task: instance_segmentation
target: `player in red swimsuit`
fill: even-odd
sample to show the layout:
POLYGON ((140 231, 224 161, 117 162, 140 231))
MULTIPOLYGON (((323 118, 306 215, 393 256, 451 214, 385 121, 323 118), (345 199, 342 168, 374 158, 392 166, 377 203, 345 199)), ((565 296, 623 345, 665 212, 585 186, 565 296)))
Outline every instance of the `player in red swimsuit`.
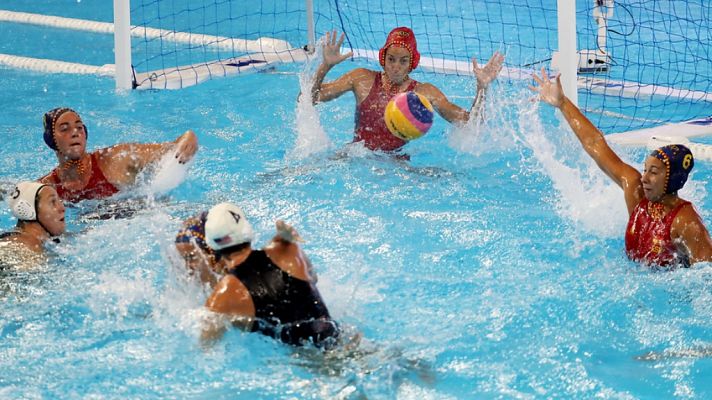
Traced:
POLYGON ((323 83, 325 76, 332 67, 352 56, 351 52, 341 55, 340 51, 344 38, 343 33, 337 42, 336 31, 326 34, 323 49, 323 61, 316 72, 312 89, 312 98, 314 103, 332 100, 347 92, 353 92, 357 102, 356 122, 354 142, 363 142, 368 149, 391 152, 400 149, 406 142, 392 135, 388 130, 383 119, 385 108, 389 100, 399 93, 409 91, 414 91, 426 97, 442 117, 452 123, 465 124, 470 118, 471 113, 478 115, 483 103, 486 89, 502 68, 503 56, 496 51, 485 67, 481 68, 473 58, 473 70, 477 80, 477 95, 469 112, 450 102, 446 96, 436 87, 431 84, 414 81, 409 77, 409 73, 418 66, 420 56, 413 31, 406 27, 399 27, 391 31, 379 53, 379 61, 383 69, 382 73, 358 67, 331 82, 323 83))
POLYGON ((625 238, 626 252, 630 259, 652 265, 669 266, 687 266, 695 263, 712 261, 712 240, 702 220, 691 203, 678 197, 677 192, 683 187, 694 164, 694 159, 689 149, 682 145, 668 145, 655 150, 645 159, 645 167, 642 176, 636 169, 622 161, 607 144, 603 135, 564 94, 559 77, 554 81, 550 80, 543 68, 541 76, 532 76, 539 86, 530 88, 539 93, 541 100, 556 107, 561 111, 586 151, 604 172, 623 189, 629 217, 625 238))
POLYGON ((99 199, 108 197, 135 183, 136 176, 148 165, 157 160, 164 154, 172 149, 176 152, 176 156, 182 164, 189 161, 198 149, 196 134, 189 130, 172 142, 148 144, 136 144, 132 143, 118 144, 111 147, 97 150, 91 153, 86 153, 87 131, 79 115, 70 108, 56 108, 44 114, 44 142, 56 152, 59 164, 53 171, 39 179, 43 183, 53 185, 62 199, 66 201, 75 202, 86 199, 99 199))

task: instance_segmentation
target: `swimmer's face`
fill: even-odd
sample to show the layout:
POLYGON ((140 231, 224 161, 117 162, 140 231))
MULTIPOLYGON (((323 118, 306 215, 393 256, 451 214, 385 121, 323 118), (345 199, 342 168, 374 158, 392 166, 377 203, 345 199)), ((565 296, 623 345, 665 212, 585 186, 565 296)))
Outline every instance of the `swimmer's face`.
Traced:
POLYGON ((58 151, 70 159, 78 159, 84 155, 86 147, 86 133, 84 125, 79 115, 73 112, 65 112, 56 120, 54 128, 54 136, 58 151))
POLYGON ((666 166, 662 161, 655 157, 649 156, 645 162, 645 168, 643 172, 641 181, 643 186, 644 194, 647 199, 654 202, 659 201, 665 193, 666 175, 666 166))
POLYGON ((410 52, 405 48, 392 45, 386 50, 384 70, 390 81, 394 83, 402 83, 406 78, 410 70, 410 52))
POLYGON ((65 208, 63 202, 59 197, 55 189, 49 186, 44 186, 38 194, 39 199, 38 204, 38 220, 52 236, 57 236, 65 232, 66 227, 65 220, 65 208))

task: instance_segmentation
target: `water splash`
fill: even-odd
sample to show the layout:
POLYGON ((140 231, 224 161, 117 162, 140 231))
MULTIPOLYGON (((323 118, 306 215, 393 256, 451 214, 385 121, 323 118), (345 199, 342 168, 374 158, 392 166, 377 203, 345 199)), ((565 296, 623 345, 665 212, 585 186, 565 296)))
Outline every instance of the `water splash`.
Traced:
POLYGON ((148 182, 148 192, 154 195, 159 195, 167 193, 181 184, 185 180, 190 162, 186 164, 180 164, 173 151, 168 151, 159 161, 156 166, 155 172, 148 182))
POLYGON ((293 149, 288 154, 288 158, 300 160, 310 156, 314 154, 322 152, 332 147, 332 144, 325 131, 321 125, 318 112, 312 103, 310 93, 314 82, 313 78, 316 69, 320 64, 322 60, 321 53, 321 41, 316 46, 317 50, 314 54, 305 64, 304 68, 299 75, 300 88, 301 92, 297 102, 295 127, 297 135, 293 149))
POLYGON ((516 107, 518 102, 516 96, 506 94, 502 88, 496 87, 491 89, 486 102, 482 111, 483 118, 472 118, 464 125, 460 126, 454 125, 448 137, 448 145, 455 150, 479 157, 484 154, 499 153, 510 150, 515 144, 514 138, 517 127, 513 124, 516 118, 512 118, 511 110, 516 107))
POLYGON ((553 204, 558 215, 586 231, 602 237, 617 237, 623 229, 627 216, 621 190, 604 175, 576 141, 564 121, 565 128, 554 129, 542 123, 539 113, 539 102, 531 102, 531 93, 521 88, 508 91, 495 87, 490 93, 483 112, 484 118, 471 120, 463 126, 454 128, 448 138, 449 144, 453 149, 479 157, 514 151, 522 151, 522 147, 531 151, 536 165, 526 159, 529 155, 524 152, 524 168, 542 172, 550 178, 557 193, 553 204), (603 220, 602 215, 615 216, 603 220))
POLYGON ((552 181, 554 188, 558 193, 555 203, 556 212, 562 217, 573 222, 586 231, 602 237, 618 237, 623 230, 628 217, 621 189, 609 180, 584 151, 564 121, 558 129, 544 128, 539 113, 539 103, 532 103, 526 100, 520 103, 519 114, 520 138, 523 144, 531 150, 535 159, 552 181))

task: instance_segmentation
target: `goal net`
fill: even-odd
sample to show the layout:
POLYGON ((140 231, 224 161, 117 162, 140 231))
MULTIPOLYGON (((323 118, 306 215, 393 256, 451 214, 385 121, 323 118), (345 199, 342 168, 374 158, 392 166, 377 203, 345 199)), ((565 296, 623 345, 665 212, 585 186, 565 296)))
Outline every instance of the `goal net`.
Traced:
MULTIPOLYGON (((262 70, 283 63, 303 62, 309 58, 315 39, 334 29, 346 33, 344 51, 354 50, 355 58, 364 59, 377 69, 377 52, 391 28, 409 25, 416 34, 421 55, 420 71, 437 74, 471 75, 471 57, 484 62, 497 50, 505 54, 506 60, 499 82, 528 80, 532 72, 543 67, 555 71, 565 65, 574 65, 579 74, 569 73, 581 107, 593 121, 607 133, 628 131, 697 119, 687 125, 677 125, 667 130, 686 131, 695 126, 703 134, 710 134, 709 104, 712 100, 712 64, 708 49, 711 37, 712 2, 705 0, 411 0, 404 1, 363 0, 131 0, 127 8, 128 21, 113 23, 0 10, 0 22, 44 25, 54 29, 80 30, 103 34, 125 31, 127 51, 120 51, 117 38, 116 76, 128 77, 135 88, 184 88, 216 77, 262 70), (569 53, 559 52, 559 34, 575 24, 575 49, 569 53), (561 16, 559 5, 574 2, 576 6, 571 15, 561 16), (122 54, 128 54, 126 62, 120 62, 122 54)), ((112 65, 94 66, 69 63, 64 60, 34 59, 14 54, 0 54, 0 65, 50 72, 112 74, 112 65)), ((116 5, 130 0, 115 0, 115 17, 116 5)))
POLYGON ((410 0, 406 1, 366 0, 353 1, 339 0, 265 0, 254 2, 239 0, 131 0, 131 11, 133 64, 138 85, 156 87, 179 87, 217 76, 264 68, 278 62, 303 61, 307 56, 305 48, 326 32, 335 29, 346 33, 345 50, 354 50, 356 56, 377 61, 377 52, 389 31, 396 26, 410 26, 417 35, 422 69, 434 73, 471 74, 471 57, 483 62, 497 49, 507 55, 502 79, 528 79, 532 71, 543 67, 552 68, 552 56, 558 49, 558 23, 575 23, 579 65, 578 86, 579 104, 599 127, 608 132, 622 131, 709 115, 708 106, 711 100, 712 70, 708 48, 711 34, 712 3, 705 0, 674 0, 660 1, 638 0, 577 0, 575 18, 570 21, 558 21, 556 0, 410 0), (178 80, 166 80, 167 75, 178 80))

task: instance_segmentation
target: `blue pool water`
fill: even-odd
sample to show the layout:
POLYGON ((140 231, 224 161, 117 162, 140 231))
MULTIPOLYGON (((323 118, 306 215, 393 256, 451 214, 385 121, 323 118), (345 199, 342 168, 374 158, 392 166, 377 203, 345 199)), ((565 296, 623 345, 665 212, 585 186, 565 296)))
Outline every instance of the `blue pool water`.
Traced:
MULTIPOLYGON (((41 114, 54 106, 67 105, 81 113, 88 128, 90 149, 122 142, 168 141, 189 128, 197 132, 201 147, 184 183, 163 198, 137 189, 133 215, 104 221, 96 213, 118 205, 87 202, 68 209, 69 235, 52 249, 49 263, 31 271, 4 274, 0 279, 0 398, 211 398, 312 399, 609 398, 711 398, 712 267, 704 265, 672 272, 655 272, 628 261, 622 251, 626 216, 620 191, 601 174, 551 109, 531 103, 525 87, 503 83, 494 88, 485 126, 455 131, 439 118, 427 136, 406 146, 412 161, 404 163, 351 146, 354 100, 349 96, 318 107, 318 120, 310 119, 311 110, 297 110, 300 64, 269 72, 212 81, 180 91, 115 93, 110 79, 1 70, 0 187, 43 175, 57 163, 54 155, 41 141, 41 114), (197 337, 206 293, 186 276, 173 251, 172 240, 182 220, 221 201, 233 201, 245 208, 262 244, 272 238, 274 219, 283 218, 298 227, 319 276, 319 287, 334 317, 351 331, 362 332, 364 339, 356 349, 328 354, 290 348, 260 336, 233 330, 212 347, 202 348, 197 337)), ((706 191, 711 167, 699 162, 682 196, 694 201, 709 227, 712 202, 706 191)), ((471 101, 473 82, 464 77, 414 76, 434 83, 463 107, 471 101)), ((624 158, 639 167, 645 152, 620 148, 624 158)), ((0 210, 0 229, 13 226, 8 209, 0 210)), ((335 75, 353 67, 373 65, 346 63, 331 73, 335 75)))

